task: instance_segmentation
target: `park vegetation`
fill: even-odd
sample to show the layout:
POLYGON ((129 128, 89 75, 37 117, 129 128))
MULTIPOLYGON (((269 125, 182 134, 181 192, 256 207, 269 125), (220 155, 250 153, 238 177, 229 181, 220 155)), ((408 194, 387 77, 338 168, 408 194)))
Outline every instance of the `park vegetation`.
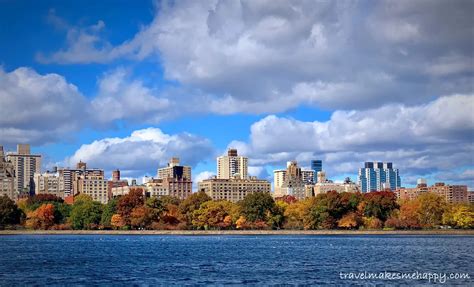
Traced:
POLYGON ((274 199, 267 193, 254 193, 247 196, 241 201, 237 203, 222 200, 218 201, 213 200, 203 192, 196 192, 184 200, 168 196, 157 198, 145 198, 140 189, 135 189, 128 194, 111 200, 105 205, 94 201, 88 195, 77 195, 72 205, 65 204, 62 199, 52 195, 40 194, 14 202, 6 196, 0 197, 0 229, 12 229, 95 230, 100 229, 123 230, 226 230, 271 229, 309 230, 324 229, 344 229, 348 230, 367 229, 420 229, 447 228, 474 229, 474 204, 449 204, 435 193, 425 193, 413 200, 397 201, 395 193, 388 191, 363 193, 344 193, 330 192, 302 200, 297 200, 291 196, 274 199))

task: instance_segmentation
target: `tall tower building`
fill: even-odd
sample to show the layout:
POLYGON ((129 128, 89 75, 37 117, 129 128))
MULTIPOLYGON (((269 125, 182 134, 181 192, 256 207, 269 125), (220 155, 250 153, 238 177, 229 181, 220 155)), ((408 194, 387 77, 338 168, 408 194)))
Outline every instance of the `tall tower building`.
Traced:
POLYGON ((359 169, 358 183, 359 183, 362 192, 379 191, 389 189, 393 191, 400 187, 401 181, 398 169, 393 169, 393 164, 390 162, 365 162, 364 167, 359 169))
POLYGON ((222 179, 229 179, 233 177, 238 175, 241 179, 248 179, 248 157, 239 156, 236 149, 229 149, 227 155, 228 156, 221 156, 217 158, 217 178, 222 179))
POLYGON ((319 182, 318 179, 317 174, 322 171, 322 160, 311 160, 311 169, 314 173, 314 177, 313 182, 315 183, 319 182))
POLYGON ((16 201, 17 195, 15 185, 15 171, 12 163, 5 159, 5 155, 3 150, 3 146, 0 146, 0 196, 7 195, 11 199, 16 201))
POLYGON ((33 194, 35 190, 34 181, 34 174, 41 172, 41 155, 35 155, 30 153, 30 144, 17 144, 17 153, 7 153, 7 161, 11 162, 15 171, 16 176, 15 181, 15 188, 17 193, 21 193, 26 192, 30 194, 33 194))

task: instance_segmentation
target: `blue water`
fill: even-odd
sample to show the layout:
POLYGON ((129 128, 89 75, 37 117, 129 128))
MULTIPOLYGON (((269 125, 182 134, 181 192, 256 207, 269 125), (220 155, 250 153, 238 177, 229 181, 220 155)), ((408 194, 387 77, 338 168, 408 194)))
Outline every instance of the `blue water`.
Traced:
MULTIPOLYGON (((343 285, 392 284, 429 284, 428 280, 352 280, 340 278, 340 272, 461 272, 468 272, 474 278, 474 237, 464 236, 144 236, 100 235, 20 235, 16 236, 0 236, 0 285, 62 285, 67 284, 94 285, 222 285, 227 284, 244 285, 304 284, 309 285, 334 284, 343 285)), ((447 280, 446 285, 473 285, 474 279, 456 280, 447 280)))

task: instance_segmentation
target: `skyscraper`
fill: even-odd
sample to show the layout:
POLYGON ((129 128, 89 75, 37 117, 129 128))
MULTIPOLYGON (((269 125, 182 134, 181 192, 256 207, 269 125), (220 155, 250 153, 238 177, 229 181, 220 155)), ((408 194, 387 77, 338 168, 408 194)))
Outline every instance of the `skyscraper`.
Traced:
POLYGON ((315 183, 319 182, 317 180, 317 174, 322 171, 322 160, 311 160, 311 170, 315 171, 314 172, 314 177, 313 182, 315 183))
POLYGON ((30 144, 17 144, 17 152, 9 153, 7 155, 7 161, 11 162, 15 171, 16 176, 15 181, 15 188, 18 193, 27 192, 33 194, 35 190, 34 181, 34 174, 41 171, 41 155, 35 155, 30 153, 30 144))
POLYGON ((362 192, 378 191, 388 189, 394 191, 401 186, 401 182, 398 169, 393 169, 393 164, 390 162, 365 162, 364 167, 359 169, 358 183, 359 183, 362 192))
POLYGON ((228 156, 221 156, 217 158, 217 178, 222 179, 229 179, 233 177, 238 176, 243 179, 248 178, 248 157, 238 156, 237 149, 229 149, 227 155, 228 156))

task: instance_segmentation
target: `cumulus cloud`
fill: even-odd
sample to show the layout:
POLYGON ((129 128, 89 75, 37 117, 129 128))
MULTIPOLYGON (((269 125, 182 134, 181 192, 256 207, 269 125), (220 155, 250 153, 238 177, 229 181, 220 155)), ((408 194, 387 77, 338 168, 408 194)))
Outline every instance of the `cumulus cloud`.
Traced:
POLYGON ((69 133, 76 131, 82 127, 85 121, 87 102, 76 86, 67 82, 65 78, 55 73, 41 75, 29 68, 22 67, 7 73, 0 67, 0 136, 3 144, 12 145, 18 143, 40 144, 55 141, 69 137, 69 133))
POLYGON ((375 3, 367 1, 350 2, 344 1, 323 2, 305 1, 211 1, 195 1, 163 2, 156 7, 156 16, 150 24, 141 28, 134 37, 115 47, 99 36, 104 26, 101 22, 85 28, 69 28, 67 47, 51 55, 49 61, 64 63, 108 62, 121 58, 128 58, 133 60, 158 59, 168 79, 176 80, 185 88, 182 92, 198 97, 199 109, 224 114, 243 112, 252 113, 278 113, 304 104, 333 109, 358 109, 373 108, 388 103, 401 103, 419 104, 443 94, 472 92, 473 52, 471 12, 474 8, 472 1, 379 1, 375 3))
POLYGON ((209 140, 187 133, 183 133, 172 135, 166 134, 157 128, 148 128, 134 131, 130 136, 122 138, 106 138, 82 145, 73 155, 65 160, 66 165, 73 166, 80 161, 86 162, 91 167, 98 167, 103 168, 108 171, 119 168, 125 176, 139 176, 145 174, 155 174, 158 167, 166 166, 170 158, 179 156, 182 164, 194 166, 199 162, 205 160, 209 156, 213 154, 213 148, 209 140))
POLYGON ((408 106, 399 104, 387 105, 379 108, 360 111, 336 111, 327 122, 306 122, 284 117, 268 116, 255 123, 251 127, 250 139, 248 143, 234 141, 229 146, 240 147, 250 158, 250 164, 254 166, 262 166, 266 165, 283 166, 285 161, 296 159, 302 166, 309 165, 310 159, 323 159, 327 171, 333 176, 350 173, 355 174, 363 162, 376 160, 393 161, 402 171, 404 175, 420 175, 451 170, 457 168, 474 165, 472 154, 474 150, 473 140, 474 130, 474 95, 453 95, 440 98, 424 105, 408 106))
POLYGON ((94 111, 95 119, 100 123, 110 123, 116 120, 120 120, 143 121, 149 123, 157 123, 170 114, 170 101, 166 98, 162 97, 161 93, 144 85, 142 81, 136 79, 132 79, 128 71, 122 68, 120 68, 108 73, 107 73, 100 79, 98 95, 92 101, 92 108, 94 111))

